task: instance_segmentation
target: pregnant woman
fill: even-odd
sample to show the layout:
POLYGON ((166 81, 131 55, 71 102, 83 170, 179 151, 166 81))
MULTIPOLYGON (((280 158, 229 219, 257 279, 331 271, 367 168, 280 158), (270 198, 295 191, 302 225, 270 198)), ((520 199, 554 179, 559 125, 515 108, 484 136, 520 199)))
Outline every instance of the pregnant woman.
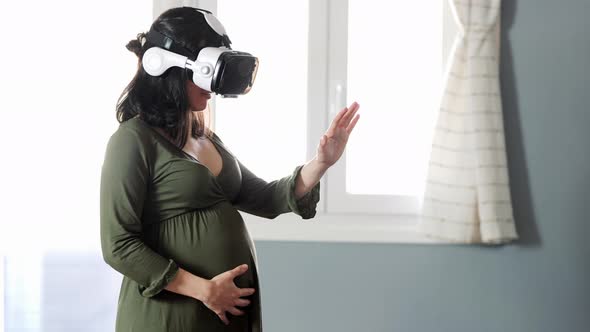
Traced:
MULTIPOLYGON (((206 126, 203 113, 207 106, 211 91, 194 84, 192 69, 175 66, 156 76, 146 73, 142 61, 145 52, 159 41, 149 39, 150 32, 140 34, 126 46, 139 57, 137 73, 119 99, 116 116, 119 126, 108 141, 102 167, 100 190, 100 231, 103 257, 108 264, 123 275, 117 310, 116 332, 225 331, 262 332, 262 320, 255 248, 239 211, 271 219, 283 213, 294 212, 306 220, 315 216, 321 177, 341 156, 350 134, 359 118, 357 103, 340 111, 320 140, 315 157, 304 165, 298 165, 290 175, 269 183, 259 178, 241 163, 216 133, 206 126)), ((190 60, 195 60, 203 48, 229 46, 229 38, 220 32, 220 23, 208 12, 193 7, 172 8, 158 17, 150 28, 169 46, 173 44, 191 53, 190 60)))

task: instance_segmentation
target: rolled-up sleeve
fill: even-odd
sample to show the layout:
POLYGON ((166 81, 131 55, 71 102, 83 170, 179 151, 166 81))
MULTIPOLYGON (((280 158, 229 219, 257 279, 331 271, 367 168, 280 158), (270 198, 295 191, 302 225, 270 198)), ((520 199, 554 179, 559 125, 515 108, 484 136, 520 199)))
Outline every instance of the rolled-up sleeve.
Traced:
POLYGON ((142 212, 150 180, 150 169, 149 156, 137 133, 121 125, 108 141, 101 171, 100 192, 100 232, 102 253, 105 262, 119 272, 136 282, 139 286, 139 291, 142 296, 151 297, 162 291, 175 276, 179 268, 175 262, 157 253, 142 241, 142 212))

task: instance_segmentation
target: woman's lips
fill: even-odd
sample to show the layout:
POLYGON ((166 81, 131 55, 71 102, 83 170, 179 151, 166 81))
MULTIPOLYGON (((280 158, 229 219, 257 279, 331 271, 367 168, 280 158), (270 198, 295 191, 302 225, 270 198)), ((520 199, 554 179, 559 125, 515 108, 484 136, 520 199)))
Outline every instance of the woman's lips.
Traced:
POLYGON ((202 95, 206 96, 208 99, 211 98, 211 93, 202 93, 202 95))

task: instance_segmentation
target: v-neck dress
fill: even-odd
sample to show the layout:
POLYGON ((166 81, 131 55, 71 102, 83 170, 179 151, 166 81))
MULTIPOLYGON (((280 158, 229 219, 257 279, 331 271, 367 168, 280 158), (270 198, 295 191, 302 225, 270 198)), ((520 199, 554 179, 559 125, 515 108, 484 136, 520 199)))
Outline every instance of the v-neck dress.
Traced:
POLYGON ((304 165, 297 165, 291 175, 269 182, 258 177, 242 164, 215 133, 211 140, 222 157, 222 171, 216 176, 203 164, 176 146, 138 116, 120 124, 108 141, 101 172, 100 193, 100 233, 103 258, 108 264, 123 275, 119 296, 116 321, 116 332, 227 331, 262 332, 262 318, 256 253, 254 245, 239 211, 271 219, 288 212, 296 213, 303 219, 314 218, 319 197, 320 182, 299 199, 295 199, 295 180, 304 165), (245 311, 245 315, 235 316, 227 312, 230 325, 225 325, 218 316, 200 301, 165 289, 180 267, 202 278, 209 279, 245 263, 249 266, 248 272, 233 279, 238 288, 256 288, 256 293, 245 298, 252 302, 247 306, 238 308, 245 311))

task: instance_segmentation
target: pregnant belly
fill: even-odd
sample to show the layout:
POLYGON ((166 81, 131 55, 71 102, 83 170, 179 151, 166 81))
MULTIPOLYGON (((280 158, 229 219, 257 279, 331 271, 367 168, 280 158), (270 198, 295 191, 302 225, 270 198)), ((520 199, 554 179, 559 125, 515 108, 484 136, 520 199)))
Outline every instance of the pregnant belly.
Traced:
POLYGON ((165 221, 159 226, 158 251, 165 256, 174 260, 182 268, 200 277, 210 279, 219 274, 232 269, 242 264, 248 264, 249 268, 246 273, 234 279, 234 281, 238 287, 254 287, 254 271, 253 244, 241 215, 229 202, 225 201, 204 209, 200 209, 188 212, 165 221))

